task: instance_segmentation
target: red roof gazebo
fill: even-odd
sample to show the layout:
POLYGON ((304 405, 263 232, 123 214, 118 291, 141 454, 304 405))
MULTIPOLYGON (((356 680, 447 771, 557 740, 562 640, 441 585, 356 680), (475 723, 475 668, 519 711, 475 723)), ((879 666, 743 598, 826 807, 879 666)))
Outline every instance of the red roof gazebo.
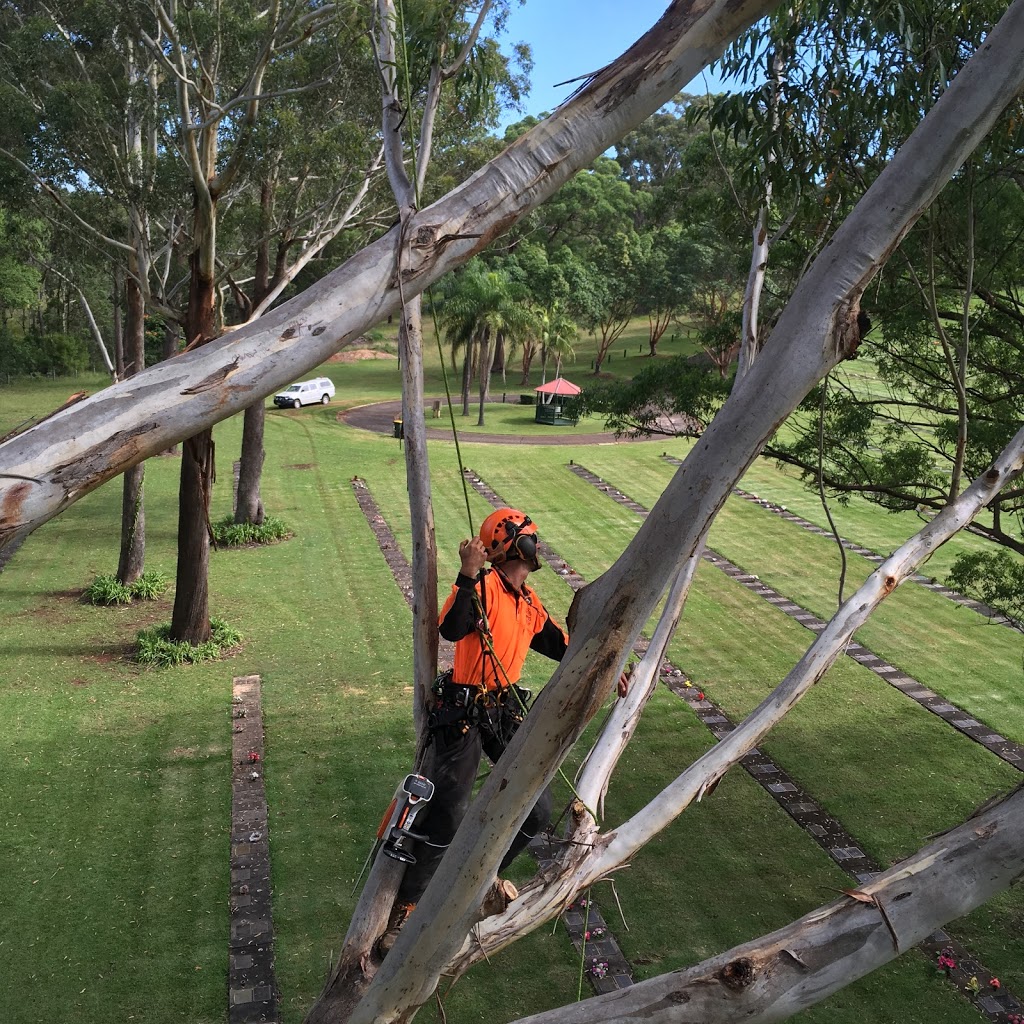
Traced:
POLYGON ((573 383, 562 377, 558 377, 534 389, 536 393, 548 396, 568 397, 578 395, 582 389, 573 383))
POLYGON ((540 397, 536 404, 535 415, 535 422, 556 425, 575 425, 578 417, 564 414, 563 408, 572 398, 580 394, 583 389, 562 377, 557 377, 551 381, 534 389, 536 394, 540 397))

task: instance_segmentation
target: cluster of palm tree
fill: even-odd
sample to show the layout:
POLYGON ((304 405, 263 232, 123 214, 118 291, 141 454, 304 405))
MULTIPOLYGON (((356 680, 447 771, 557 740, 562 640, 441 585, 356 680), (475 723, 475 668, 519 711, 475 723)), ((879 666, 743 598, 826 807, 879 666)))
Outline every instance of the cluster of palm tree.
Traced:
POLYGON ((522 385, 527 384, 534 360, 539 354, 542 370, 541 384, 546 381, 549 360, 555 359, 555 376, 560 375, 562 360, 574 357, 573 343, 578 339, 578 326, 556 302, 546 307, 531 294, 526 284, 513 279, 505 270, 489 268, 482 260, 472 260, 461 273, 449 277, 437 304, 438 324, 450 349, 452 368, 456 371, 460 352, 462 357, 462 415, 470 415, 470 395, 474 379, 478 381, 479 409, 477 424, 483 426, 492 374, 501 373, 503 388, 507 383, 507 366, 519 355, 522 385))

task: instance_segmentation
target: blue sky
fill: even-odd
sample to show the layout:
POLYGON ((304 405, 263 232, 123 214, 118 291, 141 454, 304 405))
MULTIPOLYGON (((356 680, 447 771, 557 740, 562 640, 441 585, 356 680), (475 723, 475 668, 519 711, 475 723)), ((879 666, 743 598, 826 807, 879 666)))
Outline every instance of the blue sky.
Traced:
MULTIPOLYGON (((658 20, 668 6, 668 0, 528 0, 524 6, 513 6, 503 42, 507 45, 525 41, 532 46, 534 62, 531 93, 525 101, 526 113, 535 115, 552 110, 570 94, 574 86, 568 85, 555 88, 554 84, 595 71, 616 57, 658 20)), ((715 92, 721 89, 721 79, 705 72, 708 88, 715 92)), ((704 91, 705 85, 698 78, 689 89, 694 92, 704 91)), ((507 116, 507 123, 515 122, 517 116, 507 116)))

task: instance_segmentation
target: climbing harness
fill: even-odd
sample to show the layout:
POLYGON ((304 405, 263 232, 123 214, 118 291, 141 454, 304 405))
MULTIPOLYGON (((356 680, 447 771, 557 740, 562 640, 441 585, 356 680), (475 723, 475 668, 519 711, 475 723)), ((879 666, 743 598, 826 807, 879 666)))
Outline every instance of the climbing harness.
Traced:
POLYGON ((531 691, 515 684, 490 690, 473 685, 457 685, 452 682, 452 672, 448 670, 437 677, 433 689, 433 702, 427 722, 432 739, 438 731, 454 726, 464 735, 474 726, 482 726, 507 742, 524 719, 532 697, 531 691))

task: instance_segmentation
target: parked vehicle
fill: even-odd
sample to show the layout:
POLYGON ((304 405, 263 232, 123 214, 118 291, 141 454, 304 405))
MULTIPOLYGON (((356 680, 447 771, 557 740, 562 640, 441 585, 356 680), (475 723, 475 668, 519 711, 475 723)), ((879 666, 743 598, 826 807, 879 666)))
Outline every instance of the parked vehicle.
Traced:
POLYGON ((299 408, 304 405, 320 403, 326 405, 335 396, 335 386, 329 378, 319 378, 293 384, 283 391, 273 396, 273 401, 276 406, 283 408, 299 408))

